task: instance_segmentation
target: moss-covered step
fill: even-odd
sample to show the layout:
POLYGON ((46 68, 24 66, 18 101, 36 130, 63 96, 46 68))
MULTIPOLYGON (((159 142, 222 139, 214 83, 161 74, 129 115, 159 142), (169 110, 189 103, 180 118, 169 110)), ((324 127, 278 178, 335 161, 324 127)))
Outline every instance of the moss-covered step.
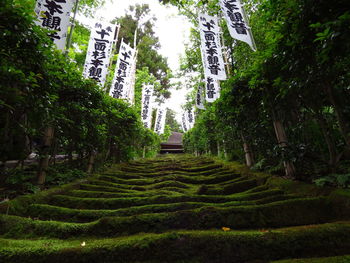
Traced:
MULTIPOLYGON (((346 255, 344 255, 331 257, 327 257, 307 258, 302 258, 290 259, 274 261, 270 262, 272 263, 350 263, 350 254, 346 255)), ((349 252, 346 253, 350 253, 350 250, 349 252)))
MULTIPOLYGON (((140 234, 126 237, 98 239, 91 237, 83 237, 66 240, 56 239, 30 240, 17 240, 0 238, 0 262, 16 262, 36 263, 45 262, 60 263, 101 262, 108 263, 127 262, 131 263, 142 262, 191 262, 214 263, 251 262, 262 262, 266 263, 275 260, 300 257, 331 256, 343 255, 350 250, 350 224, 326 224, 317 226, 270 230, 263 229, 255 231, 225 231, 220 230, 202 231, 174 231, 157 234, 140 234)), ((333 262, 331 261, 315 261, 318 263, 333 262)), ((309 263, 313 261, 304 261, 309 263)))
POLYGON ((145 177, 133 178, 133 176, 127 177, 124 175, 120 177, 114 173, 105 173, 101 174, 98 178, 105 181, 109 181, 114 183, 121 184, 138 185, 143 186, 170 180, 174 180, 179 182, 193 184, 214 184, 223 183, 229 181, 233 179, 242 178, 241 174, 234 173, 231 171, 226 171, 224 172, 220 172, 214 175, 206 176, 189 176, 185 174, 175 173, 165 175, 154 178, 145 177))
POLYGON ((96 198, 76 197, 68 195, 55 195, 51 197, 49 204, 70 208, 85 209, 113 209, 152 204, 178 203, 181 202, 210 202, 215 203, 220 202, 257 200, 263 198, 282 194, 283 192, 277 189, 272 189, 270 190, 245 194, 225 195, 187 195, 183 194, 173 195, 157 195, 146 197, 134 196, 136 197, 110 198, 96 198))
POLYGON ((221 226, 226 226, 233 229, 277 227, 299 225, 317 224, 332 221, 332 212, 325 203, 323 198, 313 198, 311 199, 297 199, 275 202, 263 205, 220 207, 205 207, 189 210, 182 210, 174 212, 143 214, 126 217, 105 217, 93 222, 76 224, 51 221, 44 221, 12 216, 0 215, 0 234, 6 234, 12 236, 20 229, 20 233, 24 233, 35 236, 47 235, 51 237, 72 237, 80 235, 107 236, 128 235, 143 232, 161 232, 176 229, 190 229, 192 230, 217 228, 221 226))
POLYGON ((279 201, 293 199, 298 197, 291 195, 275 195, 252 201, 233 201, 222 203, 192 202, 186 202, 163 204, 152 204, 140 206, 135 206, 113 210, 106 210, 100 209, 96 210, 90 209, 76 209, 66 208, 44 204, 34 204, 30 205, 26 213, 28 215, 33 218, 38 218, 42 220, 55 220, 69 222, 91 222, 103 217, 112 216, 129 216, 148 213, 175 212, 175 211, 186 210, 203 207, 228 207, 235 206, 264 204, 279 201))

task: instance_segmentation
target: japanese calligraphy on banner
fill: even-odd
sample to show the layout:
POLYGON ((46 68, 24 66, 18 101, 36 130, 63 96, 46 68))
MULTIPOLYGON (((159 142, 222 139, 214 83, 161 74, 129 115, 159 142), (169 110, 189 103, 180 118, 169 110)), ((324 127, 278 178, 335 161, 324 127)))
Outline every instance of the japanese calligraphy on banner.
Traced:
POLYGON ((226 75, 222 53, 221 49, 219 31, 218 18, 214 17, 204 14, 199 14, 199 25, 201 40, 201 46, 202 56, 204 63, 204 74, 213 78, 221 80, 226 80, 226 75))
POLYGON ((133 64, 135 60, 134 58, 135 54, 135 50, 128 45, 122 41, 120 47, 120 49, 117 63, 116 65, 114 77, 110 91, 110 97, 117 98, 128 99, 131 86, 133 64))
POLYGON ((95 80, 102 86, 104 85, 108 71, 109 64, 116 33, 117 26, 108 23, 96 22, 91 32, 87 54, 85 62, 83 74, 85 78, 90 78, 95 80))
POLYGON ((206 77, 205 80, 205 97, 207 102, 213 102, 220 97, 220 88, 218 80, 215 79, 211 77, 206 77))
POLYGON ((196 98, 196 106, 199 110, 200 109, 204 110, 205 108, 204 103, 203 92, 203 88, 200 86, 199 86, 197 91, 196 98))
POLYGON ((137 50, 135 53, 135 57, 133 63, 133 65, 131 71, 131 78, 129 91, 127 95, 127 100, 128 100, 130 104, 134 105, 135 99, 135 91, 136 73, 137 55, 137 50))
POLYGON ((153 93, 154 88, 153 87, 152 85, 144 85, 143 89, 142 90, 142 102, 141 115, 142 121, 145 127, 147 128, 151 128, 152 107, 151 100, 153 93))
POLYGON ((186 109, 186 113, 185 111, 186 115, 187 125, 188 129, 192 129, 194 125, 195 121, 194 110, 192 109, 188 109, 187 111, 186 109))
POLYGON ((219 0, 220 5, 223 12, 225 16, 231 37, 244 42, 248 44, 252 49, 252 50, 256 51, 256 47, 252 33, 251 29, 248 25, 246 17, 242 5, 239 0, 219 0))
POLYGON ((40 26, 48 29, 53 31, 49 35, 59 50, 65 50, 67 35, 68 28, 70 21, 70 13, 76 0, 37 0, 35 10, 36 15, 37 13, 37 19, 35 23, 40 26))
POLYGON ((188 129, 187 120, 185 112, 182 114, 182 123, 181 121, 182 127, 184 132, 186 132, 190 129, 188 129))
POLYGON ((164 133, 165 124, 167 108, 165 107, 159 107, 157 111, 156 121, 155 124, 154 131, 159 135, 164 133))

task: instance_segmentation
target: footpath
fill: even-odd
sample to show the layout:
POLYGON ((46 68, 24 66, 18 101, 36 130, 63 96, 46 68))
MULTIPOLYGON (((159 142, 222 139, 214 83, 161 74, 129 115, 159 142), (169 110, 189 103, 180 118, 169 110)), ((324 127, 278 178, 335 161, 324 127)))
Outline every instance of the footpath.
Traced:
POLYGON ((62 263, 67 262, 205 262, 212 263, 239 262, 262 263, 266 262, 293 263, 345 263, 350 262, 350 191, 342 189, 321 188, 268 175, 248 172, 243 166, 236 164, 225 164, 206 157, 194 157, 186 155, 165 155, 154 159, 144 159, 122 164, 114 165, 103 173, 94 175, 87 179, 36 194, 23 196, 0 205, 0 262, 36 262, 62 263))

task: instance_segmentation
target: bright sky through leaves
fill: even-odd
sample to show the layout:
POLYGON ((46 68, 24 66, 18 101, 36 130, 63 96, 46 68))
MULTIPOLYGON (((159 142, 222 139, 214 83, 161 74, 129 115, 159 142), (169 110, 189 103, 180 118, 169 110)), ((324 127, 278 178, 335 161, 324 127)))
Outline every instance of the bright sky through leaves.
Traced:
MULTIPOLYGON (((96 12, 95 19, 101 19, 105 21, 110 21, 116 17, 120 17, 125 15, 126 11, 130 5, 143 4, 148 4, 151 10, 151 15, 154 15, 157 19, 154 29, 160 41, 161 45, 160 53, 164 56, 168 58, 168 62, 171 69, 175 72, 179 67, 179 61, 180 55, 184 53, 184 43, 189 35, 191 24, 183 17, 178 15, 177 7, 161 5, 158 0, 113 0, 108 2, 96 12)), ((180 119, 181 104, 185 103, 185 94, 188 92, 184 89, 180 90, 172 90, 172 95, 169 101, 167 102, 169 107, 177 112, 177 119, 180 119)))

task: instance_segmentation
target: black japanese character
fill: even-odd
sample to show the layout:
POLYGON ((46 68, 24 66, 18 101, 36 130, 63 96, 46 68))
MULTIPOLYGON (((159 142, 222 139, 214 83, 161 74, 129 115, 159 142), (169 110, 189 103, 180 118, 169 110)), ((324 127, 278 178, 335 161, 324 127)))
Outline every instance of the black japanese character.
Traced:
POLYGON ((218 54, 217 49, 212 47, 206 50, 206 52, 211 56, 218 54))
POLYGON ((102 66, 103 65, 103 61, 99 59, 92 59, 90 64, 94 65, 97 69, 98 66, 102 66))
POLYGON ((131 57, 130 56, 128 53, 125 52, 121 54, 124 58, 125 61, 126 59, 131 57))
POLYGON ((233 23, 232 26, 236 30, 237 34, 242 34, 247 35, 247 29, 244 23, 233 23))
POLYGON ((106 47, 106 43, 105 42, 97 41, 96 40, 94 47, 95 45, 95 50, 101 51, 105 51, 106 47))
POLYGON ((232 12, 235 10, 239 10, 240 9, 236 6, 238 5, 236 0, 226 0, 228 1, 224 1, 224 5, 226 8, 232 12))
POLYGON ((53 14, 57 12, 57 13, 61 14, 63 13, 62 8, 62 6, 57 4, 56 2, 63 3, 65 3, 65 1, 61 2, 63 1, 57 1, 51 0, 53 1, 47 0, 46 0, 46 4, 44 5, 49 11, 51 15, 55 15, 53 14))
POLYGON ((48 35, 52 41, 56 40, 54 39, 59 40, 62 38, 58 35, 58 32, 51 32, 53 33, 49 33, 48 35))
POLYGON ((91 77, 93 79, 100 81, 99 78, 101 78, 102 68, 92 67, 89 70, 89 77, 91 77))
POLYGON ((210 32, 211 28, 213 28, 215 27, 211 24, 213 23, 208 22, 204 24, 201 24, 208 29, 210 32))
POLYGON ((106 35, 109 36, 110 34, 104 29, 100 30, 102 31, 96 31, 96 33, 100 34, 102 39, 104 39, 105 34, 106 35))
POLYGON ((47 10, 44 14, 45 15, 41 18, 39 19, 43 20, 42 25, 44 27, 45 27, 56 30, 60 31, 61 18, 56 16, 52 16, 47 10))

